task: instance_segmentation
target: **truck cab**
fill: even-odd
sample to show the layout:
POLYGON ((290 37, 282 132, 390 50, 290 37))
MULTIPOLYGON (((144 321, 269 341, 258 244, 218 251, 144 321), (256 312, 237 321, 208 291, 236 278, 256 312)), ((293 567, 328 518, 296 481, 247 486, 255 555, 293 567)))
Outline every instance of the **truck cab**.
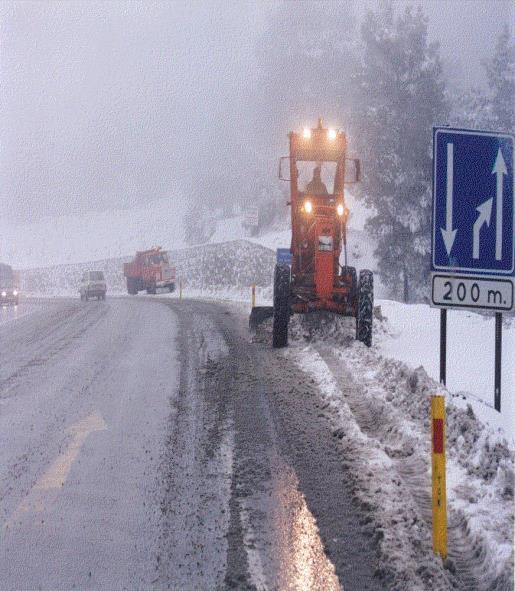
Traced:
POLYGON ((124 272, 127 282, 127 290, 130 295, 135 295, 140 291, 145 291, 149 294, 156 294, 158 289, 165 289, 172 293, 175 289, 175 268, 170 265, 168 253, 159 247, 155 247, 146 251, 138 251, 133 261, 124 264, 124 272))

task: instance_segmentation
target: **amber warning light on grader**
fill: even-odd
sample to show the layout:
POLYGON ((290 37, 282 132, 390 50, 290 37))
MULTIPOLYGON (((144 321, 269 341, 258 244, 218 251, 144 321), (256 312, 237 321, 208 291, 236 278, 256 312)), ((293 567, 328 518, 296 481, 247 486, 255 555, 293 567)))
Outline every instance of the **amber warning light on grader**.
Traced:
POLYGON ((249 326, 253 329, 266 318, 273 317, 273 347, 285 347, 288 341, 288 328, 290 316, 296 313, 304 314, 320 311, 328 311, 338 315, 355 317, 356 321, 356 338, 370 347, 372 340, 373 292, 373 273, 368 270, 361 270, 358 276, 357 269, 349 264, 347 249, 347 230, 348 210, 345 205, 344 184, 360 181, 360 160, 347 157, 347 141, 344 131, 324 128, 321 118, 317 127, 289 133, 289 155, 281 158, 279 166, 279 178, 290 183, 291 229, 291 242, 289 250, 291 261, 287 264, 278 260, 275 267, 273 307, 252 307, 249 326), (308 167, 311 179, 302 177, 301 171, 308 167), (354 173, 350 173, 349 163, 353 165, 354 173), (282 169, 289 165, 289 175, 282 169))

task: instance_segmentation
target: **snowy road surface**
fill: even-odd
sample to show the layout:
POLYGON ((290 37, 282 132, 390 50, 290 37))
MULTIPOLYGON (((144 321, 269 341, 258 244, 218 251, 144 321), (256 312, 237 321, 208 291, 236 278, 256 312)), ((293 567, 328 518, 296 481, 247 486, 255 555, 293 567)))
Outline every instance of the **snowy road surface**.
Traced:
POLYGON ((20 319, 25 316, 33 314, 42 310, 42 303, 34 300, 22 300, 19 306, 0 306, 0 326, 20 319))
POLYGON ((265 323, 254 336, 248 335, 246 306, 170 298, 137 297, 84 302, 77 299, 33 300, 3 312, 0 328, 0 590, 202 590, 353 591, 507 591, 513 588, 513 473, 510 452, 500 435, 486 429, 470 410, 448 403, 448 440, 449 560, 444 563, 431 552, 431 531, 428 415, 429 393, 439 389, 421 368, 414 370, 354 341, 352 321, 294 317, 290 327, 291 347, 280 351, 270 348, 270 327, 265 323))
POLYGON ((77 300, 52 300, 0 327, 0 516, 1 524, 0 563, 1 589, 178 589, 182 590, 225 589, 373 590, 383 588, 374 575, 377 567, 374 539, 364 531, 338 448, 338 440, 320 411, 315 384, 284 357, 288 372, 270 366, 270 347, 250 342, 242 314, 215 304, 141 298, 82 303, 77 300))

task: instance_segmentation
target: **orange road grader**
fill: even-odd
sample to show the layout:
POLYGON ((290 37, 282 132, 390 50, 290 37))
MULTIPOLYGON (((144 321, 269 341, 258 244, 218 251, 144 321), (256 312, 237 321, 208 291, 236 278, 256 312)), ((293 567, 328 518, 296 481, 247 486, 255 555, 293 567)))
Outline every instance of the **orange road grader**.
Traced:
POLYGON ((273 347, 285 347, 288 343, 288 328, 290 316, 295 313, 307 313, 324 310, 340 315, 356 317, 356 338, 369 347, 372 341, 373 297, 373 273, 368 270, 361 270, 358 277, 356 268, 348 265, 347 248, 347 223, 349 212, 345 202, 344 185, 360 181, 360 160, 347 157, 347 141, 344 131, 324 128, 320 119, 316 128, 305 128, 302 133, 290 132, 289 137, 290 155, 279 159, 279 179, 290 182, 290 196, 292 237, 288 257, 279 249, 274 275, 273 307, 253 307, 249 323, 252 330, 267 317, 273 316, 273 347), (312 170, 312 178, 304 185, 301 171, 312 170), (289 164, 289 177, 283 169, 285 162, 289 164))

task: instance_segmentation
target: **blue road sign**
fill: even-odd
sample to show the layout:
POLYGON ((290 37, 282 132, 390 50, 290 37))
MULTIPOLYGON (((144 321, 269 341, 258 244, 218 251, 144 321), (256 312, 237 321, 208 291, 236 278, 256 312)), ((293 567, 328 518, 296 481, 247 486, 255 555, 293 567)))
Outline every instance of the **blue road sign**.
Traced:
POLYGON ((443 271, 461 274, 497 277, 513 276, 514 267, 514 212, 513 185, 514 138, 511 134, 445 128, 433 128, 433 163, 434 167, 433 200, 432 271, 443 271))
POLYGON ((286 264, 291 265, 292 259, 292 255, 289 248, 277 248, 276 255, 276 262, 279 264, 286 264))

